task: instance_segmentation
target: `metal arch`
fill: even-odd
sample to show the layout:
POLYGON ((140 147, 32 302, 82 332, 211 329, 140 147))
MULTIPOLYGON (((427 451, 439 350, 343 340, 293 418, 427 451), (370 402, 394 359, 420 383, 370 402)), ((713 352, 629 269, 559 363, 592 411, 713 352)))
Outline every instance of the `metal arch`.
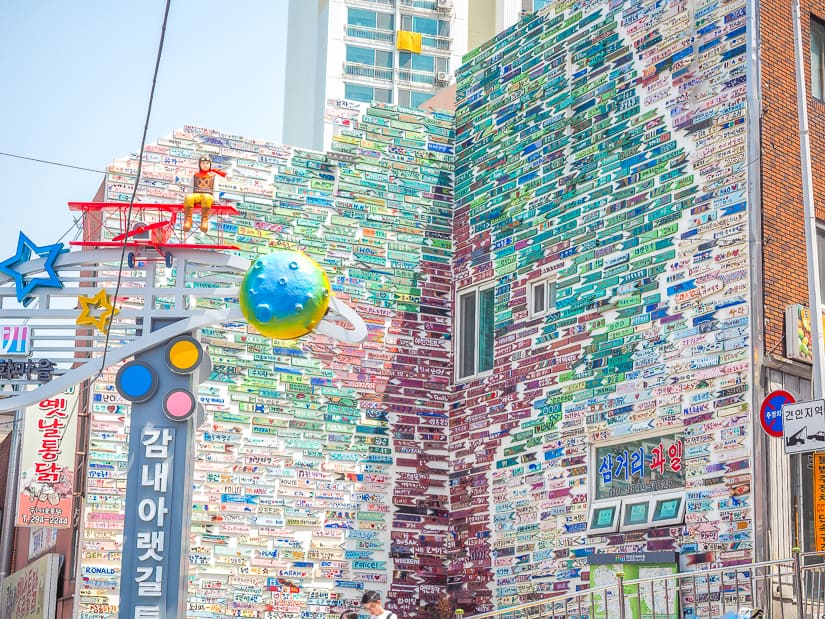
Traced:
MULTIPOLYGON (((188 303, 192 297, 220 300, 239 297, 241 280, 251 266, 251 261, 242 257, 215 251, 183 250, 175 252, 176 268, 171 287, 158 286, 157 263, 149 262, 143 267, 129 270, 142 275, 132 276, 118 292, 118 298, 131 298, 132 307, 125 306, 111 319, 110 340, 72 324, 77 315, 77 308, 52 307, 52 302, 58 298, 72 299, 101 286, 99 272, 118 270, 122 254, 119 248, 77 251, 61 254, 54 261, 54 269, 76 285, 59 288, 38 288, 33 296, 39 300, 39 307, 31 309, 25 307, 3 308, 3 301, 15 298, 14 287, 2 286, 14 279, 0 272, 0 306, 4 319, 24 321, 34 326, 33 349, 66 354, 66 358, 54 357, 60 362, 71 367, 63 372, 56 372, 56 378, 37 387, 0 400, 0 413, 27 407, 102 373, 101 360, 105 348, 106 367, 111 366, 174 336, 220 322, 244 322, 240 307, 192 310, 188 303), (154 331, 149 331, 151 320, 159 318, 174 319, 173 323, 154 331), (73 335, 39 335, 37 334, 70 330, 73 335), (162 305, 157 302, 158 297, 166 300, 162 305), (62 339, 63 348, 55 344, 62 339)), ((367 335, 367 326, 353 309, 333 296, 330 300, 328 313, 316 327, 316 332, 350 344, 361 342, 367 335)), ((39 258, 19 266, 18 271, 24 275, 41 271, 46 260, 39 258)))
MULTIPOLYGON (((223 312, 206 312, 183 319, 139 338, 128 344, 112 350, 106 354, 107 367, 123 360, 179 334, 194 330, 216 322, 225 322, 242 317, 239 310, 227 310, 223 312)), ((31 391, 22 392, 18 395, 0 400, 0 413, 12 411, 33 405, 45 398, 58 394, 66 389, 94 376, 101 371, 100 359, 94 358, 31 391)))

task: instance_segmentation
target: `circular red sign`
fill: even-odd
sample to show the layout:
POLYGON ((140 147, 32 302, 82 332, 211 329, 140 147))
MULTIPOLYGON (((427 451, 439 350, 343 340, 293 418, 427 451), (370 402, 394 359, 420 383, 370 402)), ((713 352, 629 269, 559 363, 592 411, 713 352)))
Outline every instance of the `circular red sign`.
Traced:
POLYGON ((794 396, 788 392, 783 390, 775 390, 768 394, 765 398, 760 408, 760 422, 765 432, 774 437, 783 437, 783 426, 781 410, 783 405, 796 402, 794 396))

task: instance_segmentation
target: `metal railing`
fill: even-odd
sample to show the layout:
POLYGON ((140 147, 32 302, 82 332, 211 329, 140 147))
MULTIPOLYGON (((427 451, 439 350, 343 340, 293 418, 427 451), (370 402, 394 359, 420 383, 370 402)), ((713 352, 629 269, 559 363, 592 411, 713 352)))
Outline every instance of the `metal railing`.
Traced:
POLYGON ((475 615, 465 619, 630 619, 636 617, 644 619, 734 619, 745 609, 762 609, 764 619, 825 619, 825 553, 795 553, 792 558, 702 571, 656 576, 634 580, 625 580, 621 572, 614 572, 614 582, 568 595, 560 595, 495 611, 475 615))
POLYGON ((433 72, 412 70, 408 69, 398 69, 398 80, 406 82, 420 84, 433 85, 435 82, 436 76, 433 72))
POLYGON ((345 75, 374 79, 393 81, 393 69, 374 66, 356 63, 345 62, 343 67, 345 75))
POLYGON ((406 7, 417 8, 432 11, 438 9, 438 4, 436 0, 400 0, 400 5, 406 7))
POLYGON ((422 35, 422 46, 443 50, 450 50, 451 46, 451 38, 447 36, 431 35, 422 35))
POLYGON ((390 30, 384 30, 362 26, 351 25, 347 24, 345 27, 345 32, 347 36, 374 41, 393 43, 395 35, 394 31, 390 30))

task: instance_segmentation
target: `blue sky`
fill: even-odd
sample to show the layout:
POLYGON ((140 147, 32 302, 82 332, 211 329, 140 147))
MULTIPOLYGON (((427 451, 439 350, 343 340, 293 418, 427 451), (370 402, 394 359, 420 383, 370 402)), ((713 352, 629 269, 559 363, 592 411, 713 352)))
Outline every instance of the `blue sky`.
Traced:
MULTIPOLYGON (((114 159, 139 150, 144 127, 166 0, 4 0, 0 32, 0 152, 102 171, 95 173, 54 166, 0 155, 0 193, 3 197, 3 223, 0 227, 0 260, 14 254, 20 230, 39 246, 56 242, 73 224, 67 201, 91 201, 103 177, 102 170, 114 159)), ((147 137, 147 144, 188 123, 243 136, 282 142, 283 86, 288 0, 172 0, 147 137)))

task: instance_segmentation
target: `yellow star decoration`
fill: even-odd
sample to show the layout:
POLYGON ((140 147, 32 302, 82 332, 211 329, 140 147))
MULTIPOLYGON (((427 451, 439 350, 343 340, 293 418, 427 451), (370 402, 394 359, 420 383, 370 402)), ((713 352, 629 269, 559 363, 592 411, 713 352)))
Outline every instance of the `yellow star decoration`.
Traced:
POLYGON ((102 288, 97 294, 92 297, 79 297, 78 299, 82 307, 81 315, 76 319, 76 325, 92 325, 98 328, 100 331, 105 333, 108 323, 120 310, 114 308, 109 296, 102 288))

